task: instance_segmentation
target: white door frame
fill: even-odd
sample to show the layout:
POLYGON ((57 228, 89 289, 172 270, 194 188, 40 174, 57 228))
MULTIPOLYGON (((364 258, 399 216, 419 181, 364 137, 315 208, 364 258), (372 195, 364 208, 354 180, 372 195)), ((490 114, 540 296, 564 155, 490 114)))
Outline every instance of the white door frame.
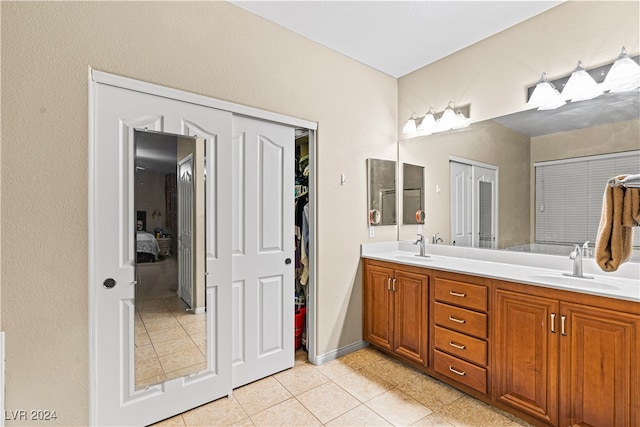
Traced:
MULTIPOLYGON (((308 358, 311 363, 315 363, 317 359, 316 333, 317 311, 316 301, 317 247, 317 208, 316 204, 317 176, 317 165, 316 161, 317 145, 316 137, 317 123, 230 102, 116 75, 89 68, 88 72, 89 82, 88 88, 89 108, 88 138, 89 148, 94 146, 94 124, 95 112, 93 106, 93 83, 99 83, 208 107, 297 127, 309 129, 309 161, 310 169, 309 182, 310 202, 309 221, 309 252, 308 256, 310 261, 309 289, 307 305, 308 336, 307 341, 308 358)), ((91 314, 88 325, 89 331, 90 362, 89 377, 90 400, 89 405, 90 419, 94 419, 96 410, 96 403, 94 397, 96 383, 95 344, 95 327, 93 318, 91 314)), ((90 314, 96 302, 95 284, 89 279, 88 301, 90 314)), ((91 203, 88 208, 89 224, 89 253, 91 252, 93 237, 95 233, 92 227, 92 219, 94 214, 91 203)), ((90 253, 88 259, 89 278, 93 277, 94 271, 94 259, 90 253)), ((89 192, 91 192, 93 181, 93 165, 90 160, 89 169, 89 192)), ((94 196, 89 193, 89 200, 94 196)), ((90 148, 89 157, 92 153, 90 148)))

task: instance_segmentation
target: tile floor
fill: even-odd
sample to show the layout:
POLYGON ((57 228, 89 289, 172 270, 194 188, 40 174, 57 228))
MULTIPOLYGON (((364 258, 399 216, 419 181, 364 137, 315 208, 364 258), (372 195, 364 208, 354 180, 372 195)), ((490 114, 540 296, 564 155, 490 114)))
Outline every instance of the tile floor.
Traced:
POLYGON ((136 313, 134 322, 135 338, 135 383, 137 389, 183 376, 189 373, 206 369, 206 319, 205 314, 193 314, 186 310, 187 306, 181 299, 174 295, 160 298, 148 298, 136 302, 136 313))
POLYGON ((232 398, 222 398, 156 424, 155 427, 179 426, 407 426, 471 427, 506 426, 531 426, 522 420, 485 404, 447 385, 405 365, 371 348, 365 348, 319 366, 308 363, 306 352, 296 352, 296 365, 290 369, 234 390, 232 398))

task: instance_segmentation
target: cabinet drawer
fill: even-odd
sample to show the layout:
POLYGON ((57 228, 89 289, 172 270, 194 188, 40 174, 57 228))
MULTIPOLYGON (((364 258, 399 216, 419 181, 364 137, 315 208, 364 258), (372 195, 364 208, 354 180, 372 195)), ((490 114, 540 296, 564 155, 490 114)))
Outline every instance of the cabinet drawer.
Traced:
POLYGON ((435 283, 435 300, 444 302, 481 311, 487 311, 487 287, 479 285, 472 284, 440 278, 436 278, 435 283))
POLYGON ((435 347, 443 351, 456 356, 481 365, 487 366, 487 343, 482 340, 437 326, 435 325, 434 342, 435 347))
POLYGON ((487 315, 469 310, 437 302, 435 304, 434 317, 435 323, 441 326, 480 338, 487 338, 487 315))
POLYGON ((436 350, 434 352, 434 370, 439 373, 476 390, 484 394, 487 394, 487 372, 486 368, 482 368, 462 360, 436 350))

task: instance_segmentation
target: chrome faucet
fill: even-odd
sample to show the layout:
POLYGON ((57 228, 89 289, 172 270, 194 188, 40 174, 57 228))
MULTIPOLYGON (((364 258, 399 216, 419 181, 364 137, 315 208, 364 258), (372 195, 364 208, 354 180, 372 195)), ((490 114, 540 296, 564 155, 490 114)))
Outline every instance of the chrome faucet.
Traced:
POLYGON ((421 234, 416 234, 420 237, 414 243, 414 244, 419 246, 419 254, 415 256, 426 257, 430 257, 427 255, 425 255, 425 239, 423 235, 421 234))
POLYGON ((589 247, 589 241, 587 241, 583 244, 582 249, 582 256, 585 258, 592 256, 592 252, 590 248, 589 247))
POLYGON ((443 242, 443 239, 439 237, 438 238, 439 233, 435 233, 432 237, 432 244, 438 244, 439 242, 443 242))
MULTIPOLYGON (((582 263, 583 255, 583 248, 580 247, 580 245, 576 244, 574 250, 570 253, 569 257, 573 262, 573 268, 572 274, 567 273, 563 273, 564 275, 573 277, 582 278, 586 278, 590 279, 594 277, 588 276, 583 275, 583 267, 582 263)), ((588 250, 588 242, 586 242, 587 248, 588 250)))

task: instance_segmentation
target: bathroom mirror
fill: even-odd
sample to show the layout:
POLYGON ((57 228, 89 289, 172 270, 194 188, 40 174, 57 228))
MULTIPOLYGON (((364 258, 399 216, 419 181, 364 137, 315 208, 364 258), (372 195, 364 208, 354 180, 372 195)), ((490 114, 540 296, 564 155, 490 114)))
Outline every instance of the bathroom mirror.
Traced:
POLYGON ((367 161, 368 183, 368 211, 369 209, 368 221, 370 225, 394 225, 397 223, 396 212, 396 162, 391 160, 382 160, 369 158, 367 161))
POLYGON ((425 220, 424 203, 424 167, 407 163, 402 163, 402 176, 403 180, 402 203, 402 208, 403 224, 423 224, 425 220))
MULTIPOLYGON (((530 110, 476 123, 466 128, 403 140, 398 143, 399 162, 425 165, 425 202, 427 218, 424 234, 429 237, 438 232, 446 244, 452 244, 450 233, 450 177, 449 162, 454 157, 497 166, 499 178, 498 187, 498 241, 495 248, 566 255, 572 246, 553 247, 535 242, 535 174, 534 163, 540 162, 640 150, 640 98, 637 90, 631 92, 607 93, 588 101, 570 103, 558 109, 544 111, 530 110)), ((403 241, 415 237, 415 227, 399 226, 398 238, 403 241)), ((580 176, 565 180, 566 192, 571 192, 580 176)), ((601 182, 603 191, 607 182, 601 182)), ((595 239, 590 239, 592 248, 595 239)))
POLYGON ((206 359, 205 250, 205 152, 204 139, 153 132, 136 130, 134 136, 135 149, 134 198, 136 221, 136 272, 134 337, 135 388, 139 389, 207 369, 206 359))

